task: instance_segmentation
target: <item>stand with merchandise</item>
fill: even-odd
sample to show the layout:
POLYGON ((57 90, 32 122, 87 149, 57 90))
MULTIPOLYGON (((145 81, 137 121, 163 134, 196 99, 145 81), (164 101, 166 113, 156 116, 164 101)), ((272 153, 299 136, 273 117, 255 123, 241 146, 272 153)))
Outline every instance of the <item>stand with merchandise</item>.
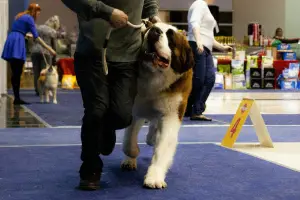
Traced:
MULTIPOLYGON (((262 32, 255 29, 248 28, 249 37, 245 36, 245 39, 243 43, 239 43, 232 37, 216 37, 216 40, 222 43, 233 47, 233 52, 226 53, 212 52, 217 61, 216 80, 215 89, 235 90, 258 89, 280 89, 285 90, 298 89, 300 88, 299 73, 299 62, 297 59, 296 51, 291 48, 291 45, 282 43, 281 41, 267 37, 263 37, 262 32), (256 36, 251 36, 253 29, 255 33, 260 33, 256 36)), ((259 25, 257 27, 262 28, 259 25)))

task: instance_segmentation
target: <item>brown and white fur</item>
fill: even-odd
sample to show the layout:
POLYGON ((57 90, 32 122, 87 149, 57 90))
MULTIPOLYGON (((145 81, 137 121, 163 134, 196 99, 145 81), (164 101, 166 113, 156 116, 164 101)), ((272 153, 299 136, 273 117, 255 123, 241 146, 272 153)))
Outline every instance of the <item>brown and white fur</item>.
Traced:
POLYGON ((172 164, 178 141, 178 134, 186 108, 189 95, 192 88, 192 69, 194 65, 194 61, 192 51, 185 36, 178 32, 176 28, 164 23, 156 23, 144 31, 144 39, 142 47, 141 64, 139 67, 138 84, 137 83, 138 90, 133 109, 133 120, 131 125, 125 130, 125 134, 123 142, 123 151, 126 156, 121 165, 121 168, 134 171, 137 167, 137 157, 139 153, 138 140, 138 134, 145 120, 150 120, 150 125, 147 140, 148 145, 154 146, 154 154, 146 175, 144 179, 144 186, 151 188, 163 188, 167 186, 165 180, 168 170, 172 164))
POLYGON ((40 102, 43 103, 44 103, 44 98, 45 96, 45 100, 48 104, 50 101, 50 96, 53 96, 53 103, 56 104, 57 104, 57 97, 58 79, 58 74, 56 66, 51 66, 47 65, 47 67, 41 71, 40 76, 38 80, 38 88, 40 96, 40 102))

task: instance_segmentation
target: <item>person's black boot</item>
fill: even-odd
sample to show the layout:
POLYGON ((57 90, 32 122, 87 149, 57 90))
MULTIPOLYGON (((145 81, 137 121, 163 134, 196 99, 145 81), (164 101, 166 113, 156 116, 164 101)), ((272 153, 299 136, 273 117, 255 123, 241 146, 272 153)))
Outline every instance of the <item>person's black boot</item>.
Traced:
POLYGON ((102 169, 103 164, 101 159, 99 159, 98 161, 97 159, 97 164, 93 162, 93 164, 87 164, 87 162, 83 162, 80 169, 79 174, 80 172, 80 180, 78 188, 79 189, 81 190, 92 191, 100 189, 100 181, 101 177, 102 169))
POLYGON ((94 172, 87 175, 87 174, 84 176, 81 175, 80 179, 80 183, 79 184, 78 189, 88 191, 92 191, 100 189, 100 186, 101 172, 94 172))

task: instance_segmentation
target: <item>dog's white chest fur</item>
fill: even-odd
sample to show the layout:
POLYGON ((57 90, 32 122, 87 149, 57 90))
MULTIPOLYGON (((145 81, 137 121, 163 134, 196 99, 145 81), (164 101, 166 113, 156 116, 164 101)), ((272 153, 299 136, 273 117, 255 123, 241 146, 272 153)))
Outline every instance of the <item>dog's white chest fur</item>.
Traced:
POLYGON ((170 83, 172 83, 178 79, 179 75, 174 74, 172 70, 168 71, 151 73, 147 73, 147 69, 141 66, 140 72, 141 70, 140 76, 138 79, 138 93, 136 97, 135 102, 133 109, 133 116, 144 118, 150 120, 160 117, 164 115, 174 114, 177 115, 178 107, 182 100, 182 97, 180 93, 176 93, 171 95, 161 92, 166 89, 170 86, 170 83))

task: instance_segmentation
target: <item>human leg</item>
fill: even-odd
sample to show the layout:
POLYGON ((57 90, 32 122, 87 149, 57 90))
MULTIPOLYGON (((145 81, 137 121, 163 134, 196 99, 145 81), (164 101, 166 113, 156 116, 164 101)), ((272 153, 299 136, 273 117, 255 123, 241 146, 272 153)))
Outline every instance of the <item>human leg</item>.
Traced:
POLYGON ((32 63, 33 67, 34 79, 34 86, 36 94, 36 95, 40 95, 39 94, 38 84, 37 83, 40 75, 41 69, 41 59, 42 59, 41 55, 37 53, 33 53, 31 56, 32 63))
POLYGON ((10 65, 12 74, 11 79, 11 80, 14 96, 14 104, 17 105, 24 104, 28 104, 27 102, 23 101, 20 97, 20 87, 21 77, 23 70, 24 61, 22 60, 17 59, 13 59, 9 61, 10 65))
POLYGON ((203 93, 202 101, 204 104, 204 108, 203 113, 206 107, 205 104, 211 92, 214 87, 216 75, 215 77, 215 74, 213 60, 211 53, 209 52, 206 57, 206 70, 205 79, 204 86, 205 84, 205 89, 203 93))
POLYGON ((136 93, 136 77, 137 63, 135 62, 122 63, 116 62, 108 62, 110 72, 108 76, 109 88, 109 108, 105 116, 105 124, 103 133, 100 138, 101 152, 102 155, 109 155, 113 150, 115 145, 116 139, 116 135, 115 130, 122 129, 127 127, 131 124, 132 118, 132 108, 134 100, 136 93))
POLYGON ((80 184, 80 188, 86 190, 92 190, 98 188, 103 165, 102 161, 99 155, 101 152, 101 147, 104 123, 104 117, 109 105, 109 95, 107 77, 103 74, 101 61, 97 58, 90 56, 86 56, 76 53, 74 57, 74 64, 77 81, 81 91, 84 109, 84 115, 82 120, 81 135, 82 146, 81 159, 83 162, 79 171, 81 180, 80 184))
POLYGON ((121 129, 128 127, 131 123, 132 119, 132 109, 137 90, 137 72, 138 62, 118 63, 109 62, 110 71, 109 80, 110 101, 110 105, 108 115, 109 120, 107 124, 116 130, 121 129))
POLYGON ((203 52, 201 56, 198 61, 199 67, 197 65, 195 70, 194 71, 194 81, 193 85, 194 89, 194 94, 193 92, 194 98, 193 113, 191 117, 191 120, 211 121, 213 119, 205 117, 203 114, 206 108, 206 102, 213 87, 214 87, 215 79, 215 75, 212 56, 210 50, 205 47, 203 52), (200 67, 201 64, 201 69, 200 67))
POLYGON ((192 105, 192 108, 188 108, 186 109, 191 109, 191 119, 195 119, 195 116, 201 116, 205 109, 205 102, 203 102, 203 97, 205 89, 205 85, 206 63, 206 51, 199 53, 197 49, 197 46, 195 42, 190 42, 190 45, 192 49, 194 54, 195 64, 193 71, 193 86, 189 101, 189 104, 192 105))

